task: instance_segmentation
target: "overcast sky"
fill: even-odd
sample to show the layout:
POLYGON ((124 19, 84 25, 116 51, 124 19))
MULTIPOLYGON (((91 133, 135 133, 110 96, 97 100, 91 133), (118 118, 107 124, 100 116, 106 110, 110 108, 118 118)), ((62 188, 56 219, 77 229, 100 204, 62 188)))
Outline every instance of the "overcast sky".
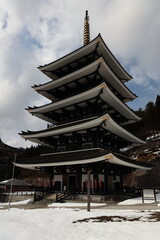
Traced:
POLYGON ((46 82, 50 80, 36 68, 40 65, 46 64, 82 46, 83 38, 83 23, 85 10, 89 10, 91 37, 93 39, 100 33, 109 48, 133 78, 127 85, 133 93, 136 93, 139 97, 130 104, 130 107, 137 111, 140 107, 144 108, 148 101, 155 101, 156 95, 160 94, 160 0, 54 0, 0 0, 0 101, 0 138, 6 143, 12 146, 19 147, 29 146, 33 143, 24 140, 17 134, 23 130, 38 130, 46 128, 47 123, 29 114, 25 109, 27 106, 42 105, 49 102, 45 98, 35 92, 31 87, 32 85, 46 82))

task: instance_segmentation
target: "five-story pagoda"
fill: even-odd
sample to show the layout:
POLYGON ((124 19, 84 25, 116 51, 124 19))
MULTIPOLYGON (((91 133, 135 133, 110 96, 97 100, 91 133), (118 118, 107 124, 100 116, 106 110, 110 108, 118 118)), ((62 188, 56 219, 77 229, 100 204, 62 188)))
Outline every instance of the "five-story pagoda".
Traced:
POLYGON ((151 169, 146 164, 138 162, 125 156, 120 153, 120 149, 141 145, 146 143, 123 128, 126 125, 141 120, 126 104, 137 97, 126 87, 125 82, 130 80, 131 77, 120 64, 108 48, 100 35, 90 42, 88 12, 86 12, 84 27, 84 45, 78 49, 59 59, 46 65, 38 67, 39 69, 52 80, 44 84, 36 85, 32 88, 45 97, 51 100, 51 103, 38 107, 30 107, 27 109, 29 113, 50 123, 50 127, 43 130, 34 132, 28 131, 20 134, 25 140, 29 140, 39 144, 42 144, 53 147, 53 153, 43 154, 38 157, 28 159, 24 159, 16 163, 17 166, 32 169, 46 169, 51 172, 54 182, 54 186, 56 190, 64 190, 85 191, 87 184, 87 178, 86 171, 90 168, 91 176, 91 184, 92 192, 105 192, 109 189, 118 188, 122 188, 122 175, 130 168, 151 169))

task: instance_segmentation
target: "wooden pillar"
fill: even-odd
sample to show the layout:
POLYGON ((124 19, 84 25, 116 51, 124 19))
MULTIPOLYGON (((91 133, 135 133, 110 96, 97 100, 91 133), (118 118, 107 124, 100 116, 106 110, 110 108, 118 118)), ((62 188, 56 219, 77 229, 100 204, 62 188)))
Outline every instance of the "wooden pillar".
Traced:
POLYGON ((88 186, 87 187, 87 211, 90 211, 90 170, 88 170, 87 173, 88 186))
POLYGON ((123 190, 123 177, 121 172, 120 175, 120 190, 123 190))
POLYGON ((107 166, 105 162, 104 167, 104 190, 105 196, 107 192, 109 187, 108 180, 108 175, 107 166))
POLYGON ((95 194, 99 193, 99 184, 98 179, 99 181, 99 176, 97 172, 95 172, 94 175, 94 193, 97 193, 95 194))
POLYGON ((105 171, 104 176, 104 190, 105 194, 106 194, 109 188, 108 179, 108 175, 105 171))

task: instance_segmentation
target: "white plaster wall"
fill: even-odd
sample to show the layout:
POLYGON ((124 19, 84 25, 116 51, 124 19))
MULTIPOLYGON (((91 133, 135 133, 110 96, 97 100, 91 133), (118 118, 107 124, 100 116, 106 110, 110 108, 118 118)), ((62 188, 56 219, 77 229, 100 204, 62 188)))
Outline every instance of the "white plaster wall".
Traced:
MULTIPOLYGON (((60 181, 61 183, 61 188, 62 188, 62 175, 54 175, 54 184, 56 181, 60 181)), ((62 189, 61 189, 61 190, 62 190, 62 189)))
POLYGON ((61 181, 62 183, 62 175, 54 175, 54 182, 57 181, 61 181))
MULTIPOLYGON (((82 183, 81 184, 83 188, 83 182, 85 182, 86 181, 88 177, 87 178, 87 174, 82 174, 82 183)), ((92 182, 92 189, 93 187, 93 173, 92 175, 91 173, 90 178, 92 182)))
POLYGON ((87 180, 87 174, 83 174, 82 177, 82 185, 83 187, 83 182, 87 180))
POLYGON ((116 176, 116 182, 120 182, 120 176, 116 176))

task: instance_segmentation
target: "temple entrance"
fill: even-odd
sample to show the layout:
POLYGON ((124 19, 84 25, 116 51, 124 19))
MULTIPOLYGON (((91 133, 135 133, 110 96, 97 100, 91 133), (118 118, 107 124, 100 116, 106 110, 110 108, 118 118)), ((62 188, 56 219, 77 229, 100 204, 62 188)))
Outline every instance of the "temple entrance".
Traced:
POLYGON ((61 182, 59 181, 55 181, 55 183, 54 187, 55 191, 61 191, 61 182))
POLYGON ((76 190, 76 175, 69 175, 68 178, 68 190, 72 190, 72 191, 76 190))

